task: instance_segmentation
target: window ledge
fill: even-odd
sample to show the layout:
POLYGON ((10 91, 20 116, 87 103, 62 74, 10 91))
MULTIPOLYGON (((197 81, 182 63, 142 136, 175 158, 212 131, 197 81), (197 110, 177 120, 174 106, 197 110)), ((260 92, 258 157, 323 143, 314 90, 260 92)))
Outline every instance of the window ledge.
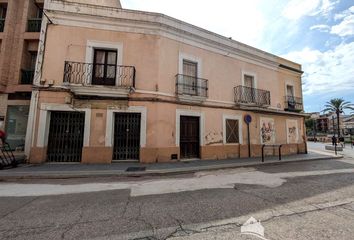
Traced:
POLYGON ((265 104, 260 104, 249 102, 236 102, 236 104, 248 107, 256 107, 254 106, 267 108, 271 105, 265 104))
POLYGON ((184 102, 201 103, 205 101, 206 101, 207 97, 197 96, 182 94, 178 94, 177 96, 180 101, 184 102))
POLYGON ((78 95, 91 96, 112 97, 120 97, 118 98, 124 97, 128 97, 131 92, 131 88, 126 87, 106 86, 87 86, 77 85, 69 84, 71 85, 66 85, 74 94, 78 95))

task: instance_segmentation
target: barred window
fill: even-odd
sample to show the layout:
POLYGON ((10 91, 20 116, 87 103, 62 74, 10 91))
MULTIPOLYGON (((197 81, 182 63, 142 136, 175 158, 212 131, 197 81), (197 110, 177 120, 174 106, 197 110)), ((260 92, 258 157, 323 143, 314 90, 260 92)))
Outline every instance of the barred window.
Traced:
POLYGON ((239 143, 239 120, 227 119, 226 120, 226 143, 239 143))

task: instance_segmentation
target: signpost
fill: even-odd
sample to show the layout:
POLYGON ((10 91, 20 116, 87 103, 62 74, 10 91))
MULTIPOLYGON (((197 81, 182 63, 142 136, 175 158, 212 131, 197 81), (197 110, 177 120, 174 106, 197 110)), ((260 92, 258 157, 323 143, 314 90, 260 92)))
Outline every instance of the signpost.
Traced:
POLYGON ((248 147, 249 159, 251 156, 251 148, 250 133, 250 126, 249 126, 252 121, 252 117, 251 116, 247 114, 247 115, 244 116, 244 120, 247 125, 247 129, 248 143, 248 147))

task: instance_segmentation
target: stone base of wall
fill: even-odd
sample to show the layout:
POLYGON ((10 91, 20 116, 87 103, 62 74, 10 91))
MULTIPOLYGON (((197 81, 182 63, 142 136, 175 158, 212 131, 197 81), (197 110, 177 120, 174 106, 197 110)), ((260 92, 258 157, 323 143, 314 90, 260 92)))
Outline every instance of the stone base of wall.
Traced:
MULTIPOLYGON (((213 160, 237 158, 249 158, 248 145, 216 145, 214 146, 201 146, 200 151, 202 160, 213 160)), ((169 147, 165 148, 140 148, 140 163, 158 163, 175 161, 177 160, 172 160, 172 155, 176 155, 178 160, 180 157, 180 151, 179 147, 169 147)), ((108 164, 112 163, 113 147, 84 147, 82 151, 82 164, 108 164)), ((46 162, 46 158, 47 148, 41 148, 35 147, 31 149, 31 153, 29 161, 32 164, 38 164, 46 162)), ((304 143, 300 144, 284 144, 282 147, 281 152, 283 156, 305 153, 306 148, 304 143)), ((262 145, 251 145, 251 157, 262 157, 262 145)), ((265 148, 264 151, 265 156, 279 156, 278 148, 265 148)))
POLYGON ((180 156, 180 152, 179 147, 169 147, 165 148, 141 148, 140 151, 140 161, 143 163, 151 163, 164 162, 168 162, 172 161, 171 156, 177 154, 177 158, 178 160, 180 156))
POLYGON ((46 162, 47 154, 47 148, 45 147, 42 148, 38 147, 33 147, 31 150, 29 159, 29 163, 32 164, 39 164, 44 163, 46 162))
POLYGON ((96 163, 103 164, 110 164, 112 161, 113 152, 113 148, 111 147, 84 147, 82 153, 82 159, 81 163, 86 164, 98 164, 96 163))
POLYGON ((219 145, 215 146, 205 146, 201 147, 201 159, 208 159, 213 160, 222 159, 235 158, 239 158, 240 152, 240 146, 238 145, 219 145))

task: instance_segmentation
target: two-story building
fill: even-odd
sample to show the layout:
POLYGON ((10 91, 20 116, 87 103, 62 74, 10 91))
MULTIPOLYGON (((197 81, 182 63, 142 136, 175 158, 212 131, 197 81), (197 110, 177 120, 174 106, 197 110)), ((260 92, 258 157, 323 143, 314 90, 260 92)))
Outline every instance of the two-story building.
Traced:
POLYGON ((109 163, 113 161, 139 161, 144 163, 165 162, 181 159, 221 159, 260 156, 262 144, 283 144, 283 154, 296 154, 305 151, 305 133, 302 101, 301 68, 298 64, 162 14, 122 9, 119 2, 114 0, 89 1, 71 0, 46 0, 44 8, 48 18, 44 18, 37 67, 33 92, 29 117, 32 124, 27 131, 27 153, 31 163, 54 162, 109 163), (249 122, 249 129, 245 121, 245 116, 249 122))
POLYGON ((0 129, 4 128, 7 133, 7 140, 14 149, 23 150, 28 119, 34 73, 36 62, 41 27, 42 17, 43 0, 0 0, 0 129))

